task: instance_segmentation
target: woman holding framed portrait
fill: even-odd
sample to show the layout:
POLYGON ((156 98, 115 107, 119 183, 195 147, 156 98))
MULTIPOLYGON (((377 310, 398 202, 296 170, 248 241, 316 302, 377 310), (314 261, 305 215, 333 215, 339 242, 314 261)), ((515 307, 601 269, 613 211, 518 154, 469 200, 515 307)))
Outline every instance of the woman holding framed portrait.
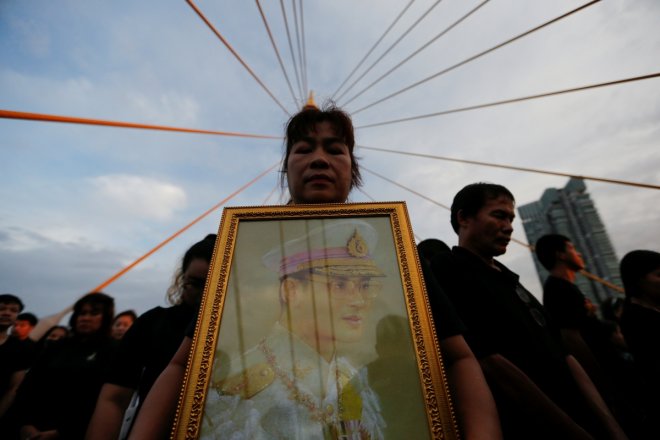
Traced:
MULTIPOLYGON (((282 164, 282 180, 286 180, 293 205, 332 204, 345 203, 351 190, 361 184, 359 165, 353 151, 355 143, 352 121, 347 114, 333 106, 323 110, 309 104, 289 121, 286 132, 286 149, 282 164)), ((455 395, 455 406, 463 438, 471 439, 497 439, 501 437, 497 412, 492 396, 477 362, 460 333, 461 329, 444 329, 441 324, 437 330, 449 384, 455 395)), ((296 400, 306 408, 308 419, 319 420, 318 429, 313 427, 289 438, 391 438, 386 428, 388 422, 381 423, 383 407, 368 404, 373 393, 369 386, 359 379, 358 371, 352 371, 353 381, 350 377, 342 382, 362 391, 354 391, 352 401, 360 403, 358 413, 352 420, 359 420, 352 428, 334 415, 340 412, 323 407, 297 388, 295 377, 288 375, 276 365, 266 365, 270 368, 263 375, 266 389, 276 382, 290 391, 288 398, 296 400)), ((186 369, 192 338, 186 338, 173 359, 156 383, 143 405, 130 438, 161 438, 169 432, 186 369)), ((356 258, 348 254, 348 244, 339 247, 325 242, 323 246, 308 248, 297 263, 316 268, 300 279, 300 270, 287 269, 286 258, 274 258, 282 283, 279 288, 281 302, 287 301, 304 288, 295 283, 303 282, 307 288, 319 281, 317 268, 322 274, 321 282, 330 294, 342 291, 346 286, 341 287, 330 273, 339 269, 326 255, 330 248, 343 254, 336 260, 356 258), (319 250, 324 254, 320 259, 314 256, 319 250)), ((363 300, 375 291, 378 268, 374 266, 373 271, 356 278, 354 261, 348 264, 340 282, 350 282, 350 292, 361 292, 363 300)), ((248 364, 237 370, 238 376, 230 374, 219 387, 242 386, 240 378, 252 373, 248 364)), ((362 321, 361 315, 356 312, 335 324, 359 327, 362 321)), ((276 356, 268 349, 256 347, 261 353, 257 365, 267 364, 276 356)), ((339 371, 340 360, 331 353, 325 359, 329 364, 326 372, 339 371)), ((369 244, 362 235, 369 235, 368 228, 354 225, 349 226, 349 233, 357 232, 369 250, 369 244)), ((269 432, 261 428, 265 438, 285 438, 291 433, 269 432)), ((282 325, 279 331, 286 335, 292 333, 292 326, 282 325)), ((240 391, 244 397, 256 391, 252 389, 240 391)), ((284 241, 284 248, 289 247, 296 237, 284 241)), ((257 415, 250 423, 261 424, 261 419, 257 415)), ((435 317, 437 322, 450 322, 442 317, 435 317)), ((318 346, 314 349, 322 358, 324 354, 318 346)), ((314 230, 306 232, 306 241, 313 234, 314 230)), ((341 313, 331 307, 330 314, 341 313)), ((215 437, 223 437, 223 432, 217 432, 215 437)), ((290 250, 289 256, 298 254, 290 250)), ((431 296, 441 293, 432 291, 431 296)))

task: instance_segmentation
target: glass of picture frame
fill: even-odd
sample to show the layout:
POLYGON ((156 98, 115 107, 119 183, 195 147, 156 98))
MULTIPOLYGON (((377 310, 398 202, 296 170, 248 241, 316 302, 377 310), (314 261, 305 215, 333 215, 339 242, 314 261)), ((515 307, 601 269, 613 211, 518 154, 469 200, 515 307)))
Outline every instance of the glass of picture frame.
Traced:
POLYGON ((225 208, 223 214, 173 429, 174 438, 318 439, 459 438, 408 214, 404 202, 325 205, 299 205, 225 208))

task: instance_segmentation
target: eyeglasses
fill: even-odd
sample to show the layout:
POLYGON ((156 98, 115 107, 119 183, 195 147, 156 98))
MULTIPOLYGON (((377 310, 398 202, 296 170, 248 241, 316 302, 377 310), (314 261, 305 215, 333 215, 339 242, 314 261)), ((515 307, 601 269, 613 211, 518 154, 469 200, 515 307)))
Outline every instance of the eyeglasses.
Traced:
POLYGON ((372 300, 379 294, 382 289, 382 284, 377 282, 370 278, 364 278, 350 279, 343 277, 331 277, 318 279, 313 277, 309 277, 305 280, 320 284, 325 284, 330 294, 335 298, 340 299, 344 299, 358 292, 365 300, 372 300))

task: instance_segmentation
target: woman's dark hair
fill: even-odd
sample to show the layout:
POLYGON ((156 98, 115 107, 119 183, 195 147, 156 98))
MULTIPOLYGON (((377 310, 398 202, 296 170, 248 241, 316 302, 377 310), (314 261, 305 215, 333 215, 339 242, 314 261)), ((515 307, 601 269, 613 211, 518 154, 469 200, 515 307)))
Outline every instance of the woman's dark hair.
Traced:
POLYGON ((292 146, 299 140, 308 135, 309 132, 314 130, 317 124, 324 122, 330 123, 336 135, 344 141, 348 148, 351 161, 351 184, 350 189, 361 186, 362 180, 358 163, 354 154, 354 148, 355 144, 353 123, 350 116, 332 103, 324 106, 323 110, 311 105, 307 105, 299 112, 291 117, 286 125, 285 152, 281 167, 281 185, 283 189, 286 185, 286 181, 287 165, 292 146))
POLYGON ((134 323, 137 319, 137 315, 135 311, 133 310, 126 310, 114 316, 113 323, 117 321, 120 318, 126 316, 130 317, 134 323))
POLYGON ((624 285, 625 294, 627 298, 643 296, 644 292, 640 289, 639 282, 649 273, 660 267, 660 253, 649 250, 634 250, 624 256, 620 263, 620 272, 622 281, 624 285))
POLYGON ((69 325, 72 329, 72 333, 76 335, 76 322, 82 310, 83 306, 87 305, 94 306, 100 306, 102 310, 102 322, 101 327, 98 332, 98 334, 109 335, 110 333, 114 315, 114 299, 110 296, 101 292, 93 292, 87 294, 78 300, 74 305, 74 310, 69 320, 69 325))
POLYGON ((193 260, 198 259, 202 259, 210 264, 217 236, 216 234, 208 234, 203 240, 196 243, 188 249, 184 255, 180 268, 178 268, 174 275, 172 283, 167 291, 167 299, 170 304, 177 305, 182 302, 181 293, 182 295, 183 279, 183 275, 193 260))
POLYGON ((52 327, 37 341, 35 353, 40 353, 42 349, 52 342, 47 340, 48 336, 52 333, 57 329, 61 329, 65 331, 66 335, 63 339, 69 338, 70 332, 69 328, 59 325, 57 325, 52 327))
POLYGON ((464 217, 474 217, 487 202, 489 200, 495 199, 501 196, 505 196, 515 202, 514 196, 508 189, 501 185, 489 183, 480 182, 468 185, 462 189, 455 195, 451 208, 451 226, 458 235, 459 230, 458 213, 461 210, 464 217))
POLYGON ((422 241, 417 245, 418 253, 421 261, 425 263, 430 265, 434 257, 442 253, 451 253, 451 248, 444 242, 438 239, 433 238, 429 238, 422 241))

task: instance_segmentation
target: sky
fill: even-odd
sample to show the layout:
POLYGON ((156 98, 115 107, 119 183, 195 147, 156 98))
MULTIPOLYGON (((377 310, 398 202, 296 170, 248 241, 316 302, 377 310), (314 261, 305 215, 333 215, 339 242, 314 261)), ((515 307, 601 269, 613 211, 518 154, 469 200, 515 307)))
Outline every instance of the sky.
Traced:
MULTIPOLYGON (((0 291, 20 295, 29 310, 40 316, 58 312, 281 159, 282 141, 0 119, 0 291)), ((37 2, 33 0, 1 0, 0 5, 0 109, 182 127, 281 136, 288 117, 183 0, 37 2)), ((488 0, 474 13, 350 103, 349 99, 482 2, 415 0, 362 67, 355 79, 430 9, 432 9, 337 103, 352 114, 356 127, 455 108, 660 72, 660 3, 654 0, 617 0, 603 1, 363 111, 368 105, 586 3, 575 1, 488 0)), ((660 78, 409 122, 356 129, 358 145, 649 183, 660 184, 660 78)), ((415 235, 420 239, 434 237, 456 245, 447 210, 369 173, 378 173, 447 206, 455 193, 470 182, 485 181, 507 185, 521 205, 538 199, 547 187, 564 187, 566 178, 474 166, 356 148, 363 170, 363 192, 354 191, 350 201, 406 201, 415 235)), ((389 0, 303 1, 303 16, 307 83, 319 104, 329 99, 408 2, 389 0)), ((300 106, 299 97, 292 97, 254 2, 198 0, 197 6, 291 114, 300 106)), ((587 181, 587 186, 607 228, 619 258, 634 248, 660 249, 658 190, 587 181)), ((186 248, 218 229, 221 214, 219 209, 104 290, 116 299, 116 310, 134 309, 140 313, 165 302, 165 292, 186 248)), ((279 174, 273 171, 229 200, 227 207, 282 203, 288 198, 279 188, 279 174)), ((528 249, 512 243, 500 260, 520 275, 523 283, 539 298, 542 290, 528 249)), ((294 88, 298 90, 279 1, 260 1, 294 88)), ((292 2, 284 2, 297 57, 292 2)), ((526 241, 521 223, 516 219, 514 237, 526 241)))

